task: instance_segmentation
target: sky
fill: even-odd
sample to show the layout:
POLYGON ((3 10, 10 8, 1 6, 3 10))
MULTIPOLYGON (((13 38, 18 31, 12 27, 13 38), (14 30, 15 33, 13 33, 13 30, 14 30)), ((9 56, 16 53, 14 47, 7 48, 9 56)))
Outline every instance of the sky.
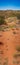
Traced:
POLYGON ((20 0, 0 0, 0 10, 20 10, 20 0))

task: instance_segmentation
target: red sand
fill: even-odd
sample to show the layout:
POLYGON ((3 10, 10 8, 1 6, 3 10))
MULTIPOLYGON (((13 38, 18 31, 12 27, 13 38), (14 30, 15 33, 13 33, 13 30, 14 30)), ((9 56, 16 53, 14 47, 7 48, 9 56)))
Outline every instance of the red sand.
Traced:
POLYGON ((3 54, 1 55, 2 59, 2 62, 4 62, 4 58, 8 57, 8 65, 13 65, 13 55, 16 51, 16 46, 19 45, 20 45, 20 30, 16 30, 18 31, 14 30, 19 33, 15 34, 13 34, 13 30, 9 30, 11 31, 1 32, 0 30, 0 35, 1 33, 2 37, 0 37, 0 42, 3 42, 4 45, 2 46, 0 46, 0 49, 3 50, 3 54))

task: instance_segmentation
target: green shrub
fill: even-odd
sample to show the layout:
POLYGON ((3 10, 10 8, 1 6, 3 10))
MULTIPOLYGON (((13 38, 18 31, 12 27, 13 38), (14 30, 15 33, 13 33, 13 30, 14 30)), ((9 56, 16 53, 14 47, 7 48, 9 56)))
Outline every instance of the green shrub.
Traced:
POLYGON ((4 16, 0 16, 0 25, 4 24, 5 23, 4 16))

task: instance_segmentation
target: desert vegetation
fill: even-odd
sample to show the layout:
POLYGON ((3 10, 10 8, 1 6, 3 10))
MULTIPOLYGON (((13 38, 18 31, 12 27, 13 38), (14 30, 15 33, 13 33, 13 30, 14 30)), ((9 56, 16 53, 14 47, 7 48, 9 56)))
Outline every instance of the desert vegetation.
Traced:
MULTIPOLYGON (((15 17, 17 17, 17 20, 20 20, 20 11, 13 11, 13 10, 9 10, 9 11, 0 11, 0 29, 1 31, 4 31, 4 29, 7 29, 7 28, 14 28, 15 27, 16 28, 16 26, 15 25, 8 25, 8 22, 12 23, 12 20, 14 22, 14 20, 15 20, 16 23, 16 20, 15 17), (11 18, 8 20, 9 17, 11 18), (5 19, 7 19, 5 20, 5 19), (7 21, 9 21, 7 22, 7 21), (4 25, 6 25, 4 26, 4 25), (14 17, 14 18, 13 18, 14 17), (14 20, 13 19, 14 19, 14 20), (3 25, 3 26, 2 25, 3 25)), ((20 24, 20 21, 17 23, 20 24)))
POLYGON ((19 53, 20 51, 20 46, 17 46, 16 49, 19 53))
POLYGON ((5 10, 7 11, 0 11, 0 16, 4 16, 6 18, 11 17, 15 17, 16 15, 19 20, 20 18, 20 11, 16 10, 18 11, 9 10, 5 10))
POLYGON ((4 16, 0 16, 0 25, 3 25, 5 23, 4 16))
POLYGON ((3 65, 8 65, 8 58, 5 58, 5 63, 4 61, 3 65))
POLYGON ((17 52, 15 53, 13 57, 14 57, 14 59, 13 63, 16 64, 20 64, 20 46, 19 46, 17 47, 16 48, 17 52))

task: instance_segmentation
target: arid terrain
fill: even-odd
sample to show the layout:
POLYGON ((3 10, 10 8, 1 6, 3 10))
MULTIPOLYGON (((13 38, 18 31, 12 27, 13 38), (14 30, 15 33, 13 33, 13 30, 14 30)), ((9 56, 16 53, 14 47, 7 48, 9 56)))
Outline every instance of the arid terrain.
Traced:
MULTIPOLYGON (((14 17, 12 16, 12 17, 7 17, 7 18, 5 17, 5 21, 6 21, 5 25, 4 24, 3 25, 0 25, 0 65, 20 65, 20 19, 17 19, 17 17, 16 16, 14 17)), ((16 13, 18 12, 18 13, 20 13, 20 11, 19 12, 17 10, 16 13)), ((12 13, 11 11, 9 11, 9 14, 10 12, 12 13)), ((4 13, 4 11, 2 13, 4 13)), ((1 15, 1 13, 0 14, 1 15)), ((1 12, 1 11, 0 11, 1 12)), ((8 11, 7 11, 8 12, 8 11)), ((15 11, 14 11, 15 12, 15 11)), ((6 14, 7 15, 7 14, 6 14)))

